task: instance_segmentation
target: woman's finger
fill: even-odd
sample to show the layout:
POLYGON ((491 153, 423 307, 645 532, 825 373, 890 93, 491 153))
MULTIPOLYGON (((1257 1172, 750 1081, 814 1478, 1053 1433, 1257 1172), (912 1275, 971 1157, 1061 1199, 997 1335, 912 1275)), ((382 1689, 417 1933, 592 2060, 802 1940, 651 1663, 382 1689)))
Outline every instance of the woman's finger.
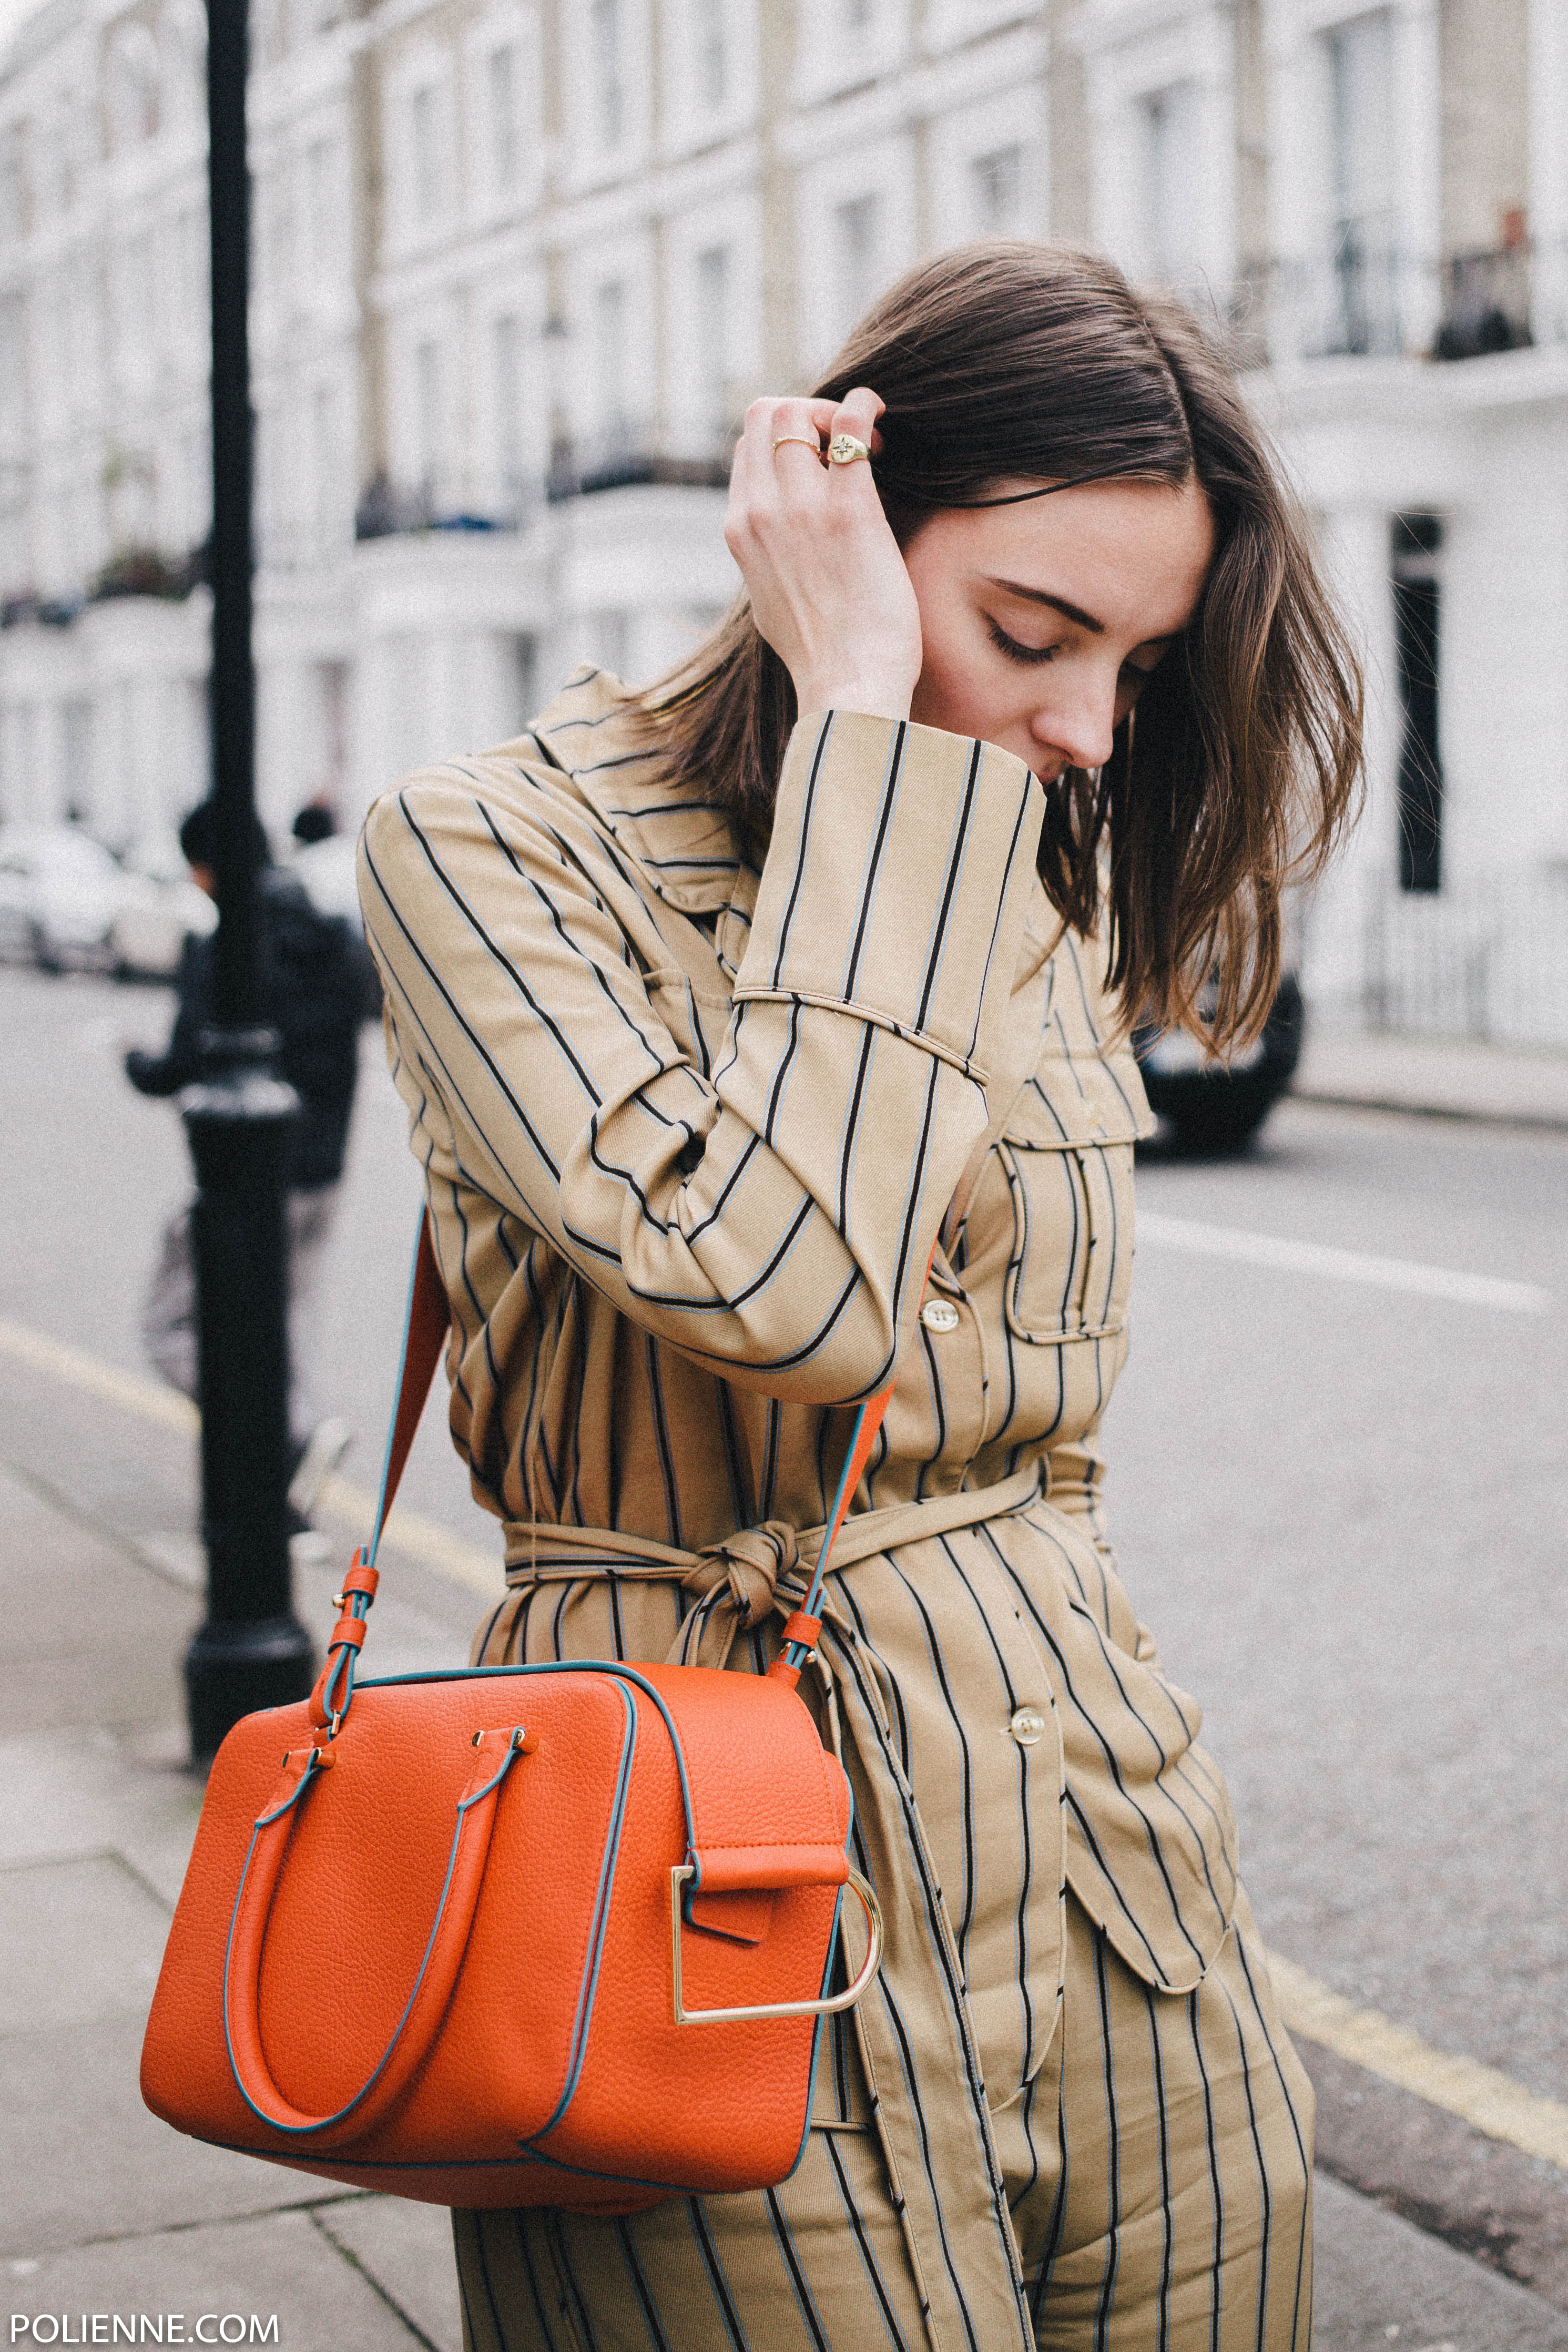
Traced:
POLYGON ((883 438, 874 426, 885 405, 879 396, 865 388, 858 388, 845 396, 845 401, 816 400, 810 403, 813 423, 826 442, 836 431, 846 430, 868 442, 875 455, 880 452, 883 438), (869 404, 869 415, 866 414, 864 404, 869 404), (846 421, 847 415, 858 421, 846 421))
POLYGON ((778 471, 776 478, 783 482, 792 478, 785 468, 793 468, 797 480, 810 467, 822 463, 822 436, 814 417, 814 404, 803 399, 792 398, 773 402, 769 433, 770 457, 778 471))

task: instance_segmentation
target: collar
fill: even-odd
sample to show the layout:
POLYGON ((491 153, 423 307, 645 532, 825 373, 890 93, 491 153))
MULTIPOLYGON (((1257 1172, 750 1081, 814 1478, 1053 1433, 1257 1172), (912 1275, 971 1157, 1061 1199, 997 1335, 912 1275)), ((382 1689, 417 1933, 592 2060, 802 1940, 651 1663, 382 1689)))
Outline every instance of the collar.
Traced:
POLYGON ((695 792, 686 793, 650 773, 657 765, 657 751, 637 742, 625 688, 612 673, 584 664, 529 730, 552 763, 567 773, 573 784, 644 871, 659 897, 683 915, 720 914, 742 897, 754 898, 756 876, 740 855, 729 813, 695 792))

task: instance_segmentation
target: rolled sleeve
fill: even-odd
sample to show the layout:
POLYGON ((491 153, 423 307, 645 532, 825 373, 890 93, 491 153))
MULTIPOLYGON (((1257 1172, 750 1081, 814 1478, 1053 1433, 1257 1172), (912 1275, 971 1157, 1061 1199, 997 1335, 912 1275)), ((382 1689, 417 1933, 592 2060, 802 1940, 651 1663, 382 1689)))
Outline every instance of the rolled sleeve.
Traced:
POLYGON ((736 1001, 784 1000, 836 1009, 902 1035, 986 1086, 994 1064, 1021 938, 1043 809, 1039 784, 1023 761, 988 743, 912 724, 837 710, 805 719, 795 732, 782 773, 771 844, 747 950, 737 978, 736 1001))
POLYGON ((699 1051, 685 976, 668 949, 657 887, 549 776, 506 779, 485 760, 415 778, 372 810, 361 847, 365 929, 385 981, 396 1069, 431 1186, 487 1198, 525 1222, 631 1320, 728 1378, 803 1402, 843 1402, 885 1383, 915 1309, 938 1224, 985 1114, 983 1072, 1000 1041, 1031 880, 1039 792, 1018 761, 957 737, 855 716, 806 722, 792 745, 758 910, 725 1032, 699 1051))

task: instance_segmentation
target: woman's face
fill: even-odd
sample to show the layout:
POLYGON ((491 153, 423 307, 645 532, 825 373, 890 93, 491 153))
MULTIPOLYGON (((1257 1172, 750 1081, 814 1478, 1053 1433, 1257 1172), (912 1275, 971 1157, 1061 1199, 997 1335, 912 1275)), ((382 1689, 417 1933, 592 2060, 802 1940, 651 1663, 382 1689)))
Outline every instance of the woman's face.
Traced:
POLYGON ((1198 486, 1114 481, 1082 485, 1008 507, 942 509, 919 530, 904 551, 921 614, 924 660, 910 714, 917 722, 985 740, 1018 755, 1047 783, 1070 767, 1095 768, 1110 757, 1113 730, 1195 608, 1214 551, 1214 526, 1206 499, 1198 486))

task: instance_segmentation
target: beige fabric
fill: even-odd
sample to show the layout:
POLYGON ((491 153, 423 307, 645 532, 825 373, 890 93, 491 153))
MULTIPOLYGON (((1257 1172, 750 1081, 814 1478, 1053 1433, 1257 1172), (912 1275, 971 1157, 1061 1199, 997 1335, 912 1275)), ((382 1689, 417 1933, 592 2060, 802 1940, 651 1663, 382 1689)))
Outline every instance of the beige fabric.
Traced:
MULTIPOLYGON (((1039 2076, 993 2120, 1025 2269, 1026 2300, 1040 2352, 1305 2352, 1311 2333, 1310 2087, 1279 2021, 1245 1899, 1204 1985, 1185 1998, 1154 1993, 1126 1969, 1069 1897, 1063 2028, 1039 2076)), ((771 2195, 673 2200, 621 2223, 547 2213, 454 2215, 466 2352, 922 2352, 931 2334, 875 2139, 875 2120, 864 2079, 852 2064, 842 2069, 845 2121, 813 2133, 798 2170, 771 2195)))
POLYGON ((1023 2276, 993 2116, 1039 2076, 1061 2000, 1065 1885, 1134 1976, 1167 1993, 1197 1988, 1225 1941, 1235 1905, 1234 1826, 1221 1777, 1195 1743, 1199 1709, 1166 1681, 1116 1575, 1100 1515, 1097 1427, 1125 1352, 1132 1236, 1131 1154, 1148 1113, 1131 1055, 1109 1041, 1094 950, 1059 928, 1033 869, 1040 791, 1022 763, 983 743, 847 713, 805 719, 791 742, 760 877, 700 789, 657 783, 605 678, 574 680, 529 738, 415 777, 373 810, 362 845, 361 900, 386 986, 389 1047, 426 1177, 454 1320, 452 1429, 481 1502, 505 1521, 511 1597, 479 1639, 486 1657, 723 1655, 743 1671, 767 1663, 845 1456, 853 1400, 897 1382, 856 1513, 888 1513, 836 1558, 814 1704, 856 1787, 859 1848, 889 1917, 889 1963, 858 2015, 858 2057, 878 2086, 877 2131, 934 2341, 1026 2341, 1023 2276), (1024 1744, 1008 1728, 1023 1708, 1044 1716, 1045 1737, 1024 1744), (937 1234, 961 1180, 973 1184, 944 1246, 937 1234), (922 1297, 957 1311, 950 1330, 921 1322, 922 1297))

